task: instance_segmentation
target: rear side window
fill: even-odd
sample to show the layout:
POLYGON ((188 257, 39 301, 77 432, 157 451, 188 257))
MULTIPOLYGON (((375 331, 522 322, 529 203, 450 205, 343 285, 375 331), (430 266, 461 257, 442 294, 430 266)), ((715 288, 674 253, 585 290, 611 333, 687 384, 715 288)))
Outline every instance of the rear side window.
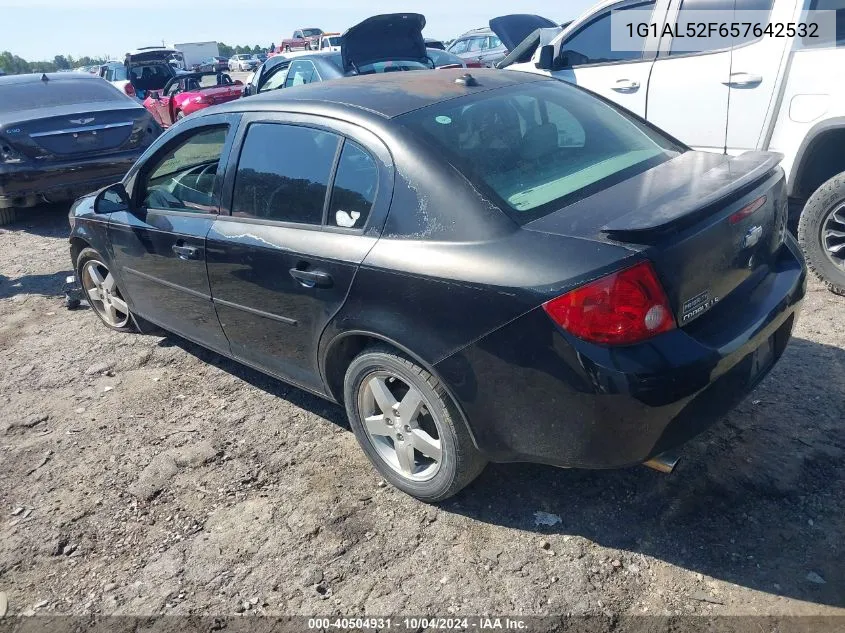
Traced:
POLYGON ((344 145, 337 169, 327 221, 328 225, 344 228, 360 228, 365 225, 375 197, 378 183, 378 171, 374 160, 365 150, 355 143, 347 140, 344 145))
POLYGON ((321 81, 316 74, 316 70, 312 62, 306 61, 293 61, 290 65, 284 85, 286 88, 311 83, 315 81, 321 81))
POLYGON ((465 40, 459 40, 455 43, 448 49, 451 53, 455 54, 459 54, 463 53, 467 51, 468 40, 464 39, 465 40))
MULTIPOLYGON (((712 11, 713 22, 729 22, 734 11, 749 11, 770 12, 774 0, 684 0, 681 4, 677 19, 678 33, 698 32, 703 14, 700 11, 712 11)), ((697 53, 708 52, 745 44, 755 39, 753 31, 746 33, 744 27, 740 27, 741 37, 735 38, 710 37, 697 39, 695 46, 697 53)), ((683 40, 675 40, 669 55, 689 54, 689 48, 675 45, 683 40)))
POLYGON ((544 81, 485 92, 433 105, 400 117, 405 124, 435 146, 435 150, 498 203, 501 208, 518 222, 525 223, 558 209, 575 200, 640 173, 677 155, 686 149, 622 111, 564 82, 544 81))
POLYGON ((327 188, 338 147, 339 136, 312 128, 273 123, 256 123, 249 126, 240 156, 235 182, 232 213, 236 216, 314 225, 322 225, 327 188))
MULTIPOLYGON (((836 40, 835 47, 845 47, 845 0, 810 0, 809 5, 809 10, 814 11, 835 11, 836 29, 835 27, 836 40)), ((820 44, 818 39, 807 37, 803 39, 803 45, 809 48, 829 46, 829 43, 820 44)))
POLYGON ((125 102, 127 97, 110 84, 98 78, 76 80, 63 78, 46 81, 36 81, 24 83, 0 83, 0 112, 12 112, 16 111, 86 103, 125 102))

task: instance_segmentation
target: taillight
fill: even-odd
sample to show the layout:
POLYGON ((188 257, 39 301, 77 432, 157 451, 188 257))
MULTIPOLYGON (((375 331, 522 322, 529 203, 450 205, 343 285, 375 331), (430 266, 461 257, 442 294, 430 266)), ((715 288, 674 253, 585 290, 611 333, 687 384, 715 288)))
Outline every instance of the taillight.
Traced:
POLYGON ((676 327, 666 295, 650 263, 643 262, 630 268, 614 273, 576 289, 544 304, 545 312, 560 326, 577 337, 595 343, 611 345, 626 345, 641 342, 676 327))
POLYGON ((124 87, 124 90, 127 95, 131 97, 135 97, 136 95, 136 91, 134 87, 131 83, 127 83, 124 87))
POLYGON ((730 224, 735 224, 750 216, 764 205, 767 200, 767 196, 763 196, 758 198, 730 216, 729 220, 730 224))

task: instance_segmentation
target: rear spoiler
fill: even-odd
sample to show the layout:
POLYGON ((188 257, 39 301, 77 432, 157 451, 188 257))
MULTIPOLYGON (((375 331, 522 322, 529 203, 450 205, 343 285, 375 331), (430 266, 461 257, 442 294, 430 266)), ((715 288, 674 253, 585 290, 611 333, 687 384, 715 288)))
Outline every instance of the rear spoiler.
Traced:
POLYGON ((783 154, 764 151, 752 151, 733 158, 729 158, 701 176, 694 189, 688 192, 681 198, 671 198, 671 193, 664 197, 669 199, 659 205, 638 208, 614 220, 603 227, 601 231, 609 236, 634 235, 642 236, 647 233, 666 231, 695 218, 699 213, 736 195, 743 189, 762 179, 778 166, 783 158, 783 154))

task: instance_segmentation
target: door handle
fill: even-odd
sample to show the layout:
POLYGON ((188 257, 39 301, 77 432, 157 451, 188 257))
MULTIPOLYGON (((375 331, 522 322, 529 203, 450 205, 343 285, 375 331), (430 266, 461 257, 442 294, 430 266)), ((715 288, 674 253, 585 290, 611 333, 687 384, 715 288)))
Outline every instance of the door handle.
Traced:
POLYGON ((614 91, 621 92, 632 92, 638 90, 640 86, 639 82, 627 79, 620 79, 611 87, 614 91))
POLYGON ((186 260, 191 260, 198 259, 201 249, 194 247, 182 245, 178 243, 172 246, 172 251, 176 254, 179 259, 186 260))
POLYGON ((731 73, 729 82, 723 82, 726 86, 738 88, 755 86, 761 84, 763 80, 762 76, 743 72, 736 73, 731 73))
POLYGON ((301 270, 297 268, 290 269, 291 276, 301 285, 306 288, 323 287, 330 287, 333 282, 332 277, 327 273, 317 270, 313 271, 307 270, 301 270))

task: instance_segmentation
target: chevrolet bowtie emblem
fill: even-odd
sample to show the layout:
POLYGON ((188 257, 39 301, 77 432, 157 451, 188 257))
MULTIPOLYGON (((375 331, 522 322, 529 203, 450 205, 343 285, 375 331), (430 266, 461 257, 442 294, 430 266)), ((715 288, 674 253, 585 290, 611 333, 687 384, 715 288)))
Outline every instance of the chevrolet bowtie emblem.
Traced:
POLYGON ((71 118, 70 123, 80 125, 85 125, 94 121, 94 117, 89 118, 72 119, 71 118))

